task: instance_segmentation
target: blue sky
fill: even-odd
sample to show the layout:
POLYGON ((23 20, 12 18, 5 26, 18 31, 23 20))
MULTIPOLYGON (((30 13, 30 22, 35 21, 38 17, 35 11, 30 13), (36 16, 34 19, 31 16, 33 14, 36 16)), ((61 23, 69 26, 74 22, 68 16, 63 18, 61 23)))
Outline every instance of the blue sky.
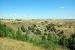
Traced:
POLYGON ((15 18, 29 19, 50 19, 48 18, 57 19, 75 19, 75 0, 0 0, 0 18, 12 18, 10 19, 15 18))

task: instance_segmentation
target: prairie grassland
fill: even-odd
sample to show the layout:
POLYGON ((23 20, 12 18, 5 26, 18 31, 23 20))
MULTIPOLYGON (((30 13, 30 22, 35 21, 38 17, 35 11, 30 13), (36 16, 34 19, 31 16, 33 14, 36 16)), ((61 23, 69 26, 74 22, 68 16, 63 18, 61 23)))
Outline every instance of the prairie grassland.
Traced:
POLYGON ((30 43, 25 42, 21 41, 18 41, 6 38, 0 38, 0 50, 46 50, 40 47, 37 47, 30 43))
MULTIPOLYGON (((0 38, 0 50, 48 50, 39 46, 36 46, 31 43, 20 41, 15 40, 7 38, 0 38)), ((50 48, 50 50, 54 50, 52 49, 57 50, 66 50, 68 49, 58 48, 50 48)))
POLYGON ((16 20, 2 20, 1 22, 2 22, 7 25, 8 27, 12 28, 14 31, 17 31, 17 28, 20 27, 23 25, 26 27, 30 26, 34 24, 38 26, 43 26, 42 24, 47 25, 47 24, 54 24, 54 25, 57 25, 55 27, 57 30, 63 30, 65 35, 68 35, 69 36, 71 34, 75 32, 75 21, 72 20, 69 20, 67 19, 67 20, 53 20, 52 19, 50 20, 48 19, 48 20, 41 20, 41 19, 39 20, 37 19, 37 20, 21 20, 21 21, 16 21, 16 20), (58 27, 59 25, 60 27, 58 27), (47 21, 45 22, 45 21, 47 21), (46 23, 47 22, 47 23, 46 23))
MULTIPOLYGON (((20 21, 16 20, 1 20, 2 25, 1 23, 0 26, 1 27, 0 30, 0 38, 1 36, 0 41, 0 49, 3 50, 68 50, 68 48, 70 41, 67 40, 72 40, 68 37, 74 38, 73 39, 75 38, 71 36, 74 32, 75 34, 75 21, 71 21, 59 20, 18 20, 20 21)), ((72 42, 73 45, 72 46, 75 44, 73 43, 72 42)), ((74 48, 75 47, 71 48, 74 49, 74 48)))

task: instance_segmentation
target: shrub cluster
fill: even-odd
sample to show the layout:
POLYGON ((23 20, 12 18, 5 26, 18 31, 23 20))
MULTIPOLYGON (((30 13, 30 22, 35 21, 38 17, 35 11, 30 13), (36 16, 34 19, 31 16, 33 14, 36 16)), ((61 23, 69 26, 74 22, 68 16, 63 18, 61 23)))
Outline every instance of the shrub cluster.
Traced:
POLYGON ((23 41, 27 41, 32 43, 36 45, 39 45, 45 48, 50 48, 52 45, 52 47, 56 47, 57 45, 60 46, 60 45, 64 47, 65 49, 66 47, 69 48, 71 50, 75 50, 75 34, 73 34, 68 38, 65 36, 63 31, 57 32, 59 33, 54 33, 56 29, 55 28, 54 24, 50 24, 46 25, 47 30, 45 32, 41 32, 41 30, 37 28, 37 26, 36 25, 28 26, 28 29, 26 29, 22 24, 21 28, 18 28, 18 30, 16 32, 12 30, 12 29, 8 27, 4 24, 1 24, 0 22, 0 37, 8 37, 12 38, 23 41), (30 31, 33 33, 35 34, 31 34, 30 31), (51 32, 48 32, 49 29, 51 32), (24 34, 21 33, 26 33, 24 34), (36 28, 38 29, 35 29, 36 28), (22 30, 22 31, 21 32, 21 30, 22 30))
POLYGON ((15 38, 15 33, 12 29, 8 27, 4 24, 1 24, 0 22, 0 37, 8 37, 15 38))

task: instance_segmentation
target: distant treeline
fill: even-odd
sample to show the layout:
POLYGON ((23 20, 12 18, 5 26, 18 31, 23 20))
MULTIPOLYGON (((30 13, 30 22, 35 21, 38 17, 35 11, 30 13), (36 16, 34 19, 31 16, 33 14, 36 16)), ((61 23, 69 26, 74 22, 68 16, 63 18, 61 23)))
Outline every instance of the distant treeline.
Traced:
POLYGON ((9 20, 21 21, 23 19, 0 19, 1 20, 8 20, 11 21, 9 20))

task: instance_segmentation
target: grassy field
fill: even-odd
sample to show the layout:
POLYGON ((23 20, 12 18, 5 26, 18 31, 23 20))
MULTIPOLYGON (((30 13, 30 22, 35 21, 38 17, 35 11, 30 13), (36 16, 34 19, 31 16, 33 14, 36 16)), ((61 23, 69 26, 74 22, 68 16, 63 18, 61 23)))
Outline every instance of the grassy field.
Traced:
POLYGON ((37 47, 30 43, 25 42, 21 41, 14 40, 7 38, 0 38, 0 50, 46 50, 40 47, 37 47))
MULTIPOLYGON (((54 20, 50 19, 46 20, 41 19, 39 20, 40 19, 32 20, 23 20, 19 19, 21 20, 0 20, 0 38, 1 36, 0 41, 0 50, 69 50, 69 47, 71 46, 68 46, 70 42, 69 43, 69 39, 70 41, 73 40, 69 38, 71 37, 72 38, 74 39, 75 34, 73 37, 71 35, 75 33, 75 21, 73 20, 54 20)), ((72 47, 74 48, 70 48, 70 50, 74 50, 75 48, 74 49, 75 46, 72 47)), ((74 45, 74 44, 72 41, 71 43, 74 45)))

